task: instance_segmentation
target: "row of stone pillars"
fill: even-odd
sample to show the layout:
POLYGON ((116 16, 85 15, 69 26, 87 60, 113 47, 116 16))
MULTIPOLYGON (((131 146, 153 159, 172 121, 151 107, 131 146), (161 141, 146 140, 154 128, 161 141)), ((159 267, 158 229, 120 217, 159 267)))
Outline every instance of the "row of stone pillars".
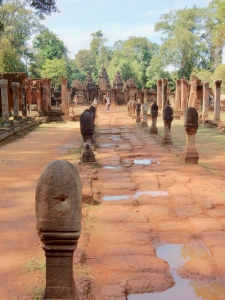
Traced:
MULTIPOLYGON (((221 80, 218 80, 214 81, 215 86, 214 105, 214 114, 213 121, 216 122, 220 122, 220 103, 221 85, 222 81, 221 80)), ((202 120, 204 120, 208 119, 208 111, 209 93, 209 83, 205 82, 204 84, 203 82, 203 97, 202 116, 202 120)))
MULTIPOLYGON (((4 122, 8 122, 9 120, 9 110, 8 91, 8 80, 4 79, 0 80, 1 97, 2 105, 2 121, 4 122)), ((19 118, 19 90, 20 84, 17 82, 12 82, 13 98, 13 108, 14 120, 18 120, 19 118)), ((26 96, 25 87, 21 86, 22 94, 22 114, 25 118, 27 116, 26 101, 26 96)))
POLYGON ((160 110, 163 109, 166 104, 167 100, 167 85, 168 79, 164 78, 157 80, 157 103, 158 107, 160 110))

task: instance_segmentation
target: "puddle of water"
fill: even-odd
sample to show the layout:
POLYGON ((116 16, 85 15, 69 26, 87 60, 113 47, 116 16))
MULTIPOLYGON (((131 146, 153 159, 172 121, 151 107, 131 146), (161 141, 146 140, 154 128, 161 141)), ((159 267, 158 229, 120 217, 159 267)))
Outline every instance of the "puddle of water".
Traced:
POLYGON ((110 169, 108 170, 112 169, 110 170, 115 169, 119 169, 123 167, 120 166, 105 166, 101 168, 106 169, 110 169))
POLYGON ((139 165, 143 165, 156 164, 160 164, 158 160, 154 159, 136 159, 132 162, 134 162, 134 164, 139 165))
POLYGON ((131 197, 127 196, 123 195, 125 196, 121 195, 122 196, 116 195, 118 196, 106 196, 102 197, 102 200, 108 201, 113 200, 126 200, 130 198, 131 197))
POLYGON ((108 143, 109 144, 106 143, 104 144, 100 144, 100 147, 112 147, 116 145, 112 144, 108 143))
POLYGON ((127 196, 123 195, 107 196, 102 197, 102 200, 108 201, 109 200, 125 200, 130 198, 137 199, 141 195, 150 195, 154 197, 165 195, 168 196, 169 194, 167 192, 163 191, 138 191, 133 195, 127 196))
POLYGON ((162 191, 154 191, 148 190, 150 191, 138 191, 132 196, 136 199, 139 199, 137 198, 141 195, 151 195, 152 197, 165 196, 169 196, 168 192, 162 191))
POLYGON ((111 138, 112 140, 117 141, 123 141, 123 139, 118 135, 112 135, 111 138))
POLYGON ((183 265, 187 261, 191 259, 198 258, 209 258, 210 254, 207 248, 202 244, 196 243, 198 244, 177 244, 179 245, 169 244, 160 246, 157 250, 157 256, 165 260, 169 263, 171 269, 171 273, 176 283, 173 287, 163 292, 155 293, 150 293, 134 295, 129 295, 127 299, 130 300, 179 300, 198 300, 202 299, 209 300, 221 300, 225 299, 225 286, 223 282, 214 281, 206 282, 196 281, 182 278, 178 276, 175 270, 183 265))

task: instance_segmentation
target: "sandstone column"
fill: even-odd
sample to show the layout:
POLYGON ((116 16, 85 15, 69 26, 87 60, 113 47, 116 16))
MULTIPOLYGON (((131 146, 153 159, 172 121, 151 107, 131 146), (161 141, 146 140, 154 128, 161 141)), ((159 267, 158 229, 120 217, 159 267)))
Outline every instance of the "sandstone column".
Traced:
POLYGON ((25 85, 21 85, 20 88, 21 88, 22 102, 22 115, 23 117, 27 117, 27 100, 26 91, 26 87, 25 85))
POLYGON ((2 121, 8 122, 9 120, 9 111, 8 94, 8 80, 3 79, 1 80, 0 81, 1 94, 2 108, 2 121))
POLYGON ((139 98, 138 101, 136 104, 136 123, 141 123, 140 112, 141 114, 141 103, 139 98))
POLYGON ((167 85, 168 79, 164 78, 162 78, 162 109, 166 106, 167 100, 167 85))
POLYGON ((147 103, 147 91, 149 90, 145 89, 144 90, 144 103, 147 103))
POLYGON ((45 114, 46 116, 48 113, 48 106, 47 91, 47 79, 42 79, 42 101, 43 111, 45 114))
POLYGON ((160 110, 161 108, 162 110, 162 79, 159 79, 157 82, 157 104, 160 110))
POLYGON ((214 82, 215 86, 214 107, 214 122, 220 122, 220 101, 221 85, 222 81, 220 80, 215 80, 214 82))
POLYGON ((180 80, 176 80, 176 86, 175 101, 175 108, 179 110, 181 109, 181 82, 180 80))
POLYGON ((165 145, 171 145, 173 144, 171 134, 170 132, 172 120, 173 120, 173 112, 172 108, 168 105, 164 107, 163 112, 164 130, 164 135, 162 139, 162 144, 165 145))
POLYGON ((142 118, 141 127, 148 127, 147 117, 148 109, 148 103, 144 103, 143 105, 142 103, 142 118))
POLYGON ((195 137, 198 127, 198 114, 197 110, 193 107, 190 107, 186 109, 184 117, 184 125, 186 133, 186 146, 184 150, 183 157, 183 159, 184 163, 189 164, 198 164, 198 162, 199 156, 195 146, 195 137))
POLYGON ((132 112, 132 119, 136 119, 136 101, 134 100, 133 99, 131 104, 132 112))
POLYGON ((157 106, 156 102, 154 102, 151 107, 152 124, 152 126, 150 128, 150 134, 158 134, 158 129, 156 125, 157 121, 158 111, 158 104, 157 106))
POLYGON ((51 79, 47 79, 46 87, 47 89, 46 94, 47 92, 47 99, 48 107, 48 111, 52 110, 51 109, 51 79))
MULTIPOLYGON (((61 93, 62 103, 61 108, 65 115, 68 115, 68 110, 69 106, 68 104, 67 89, 67 85, 68 79, 66 78, 61 78, 61 93)), ((89 95, 87 96, 89 97, 89 95)), ((87 99, 89 100, 89 98, 87 99)))
POLYGON ((41 88, 41 82, 39 79, 37 82, 37 91, 36 89, 37 97, 37 110, 40 111, 41 111, 43 107, 42 106, 41 88))
POLYGON ((43 300, 57 299, 79 299, 77 293, 73 276, 73 254, 76 249, 81 230, 82 202, 82 186, 79 174, 75 166, 64 160, 57 160, 50 163, 43 172, 40 177, 37 184, 35 201, 36 213, 36 225, 39 236, 43 244, 43 248, 46 258, 46 285, 44 293, 43 300))
POLYGON ((13 98, 13 106, 14 116, 14 120, 20 119, 19 118, 19 83, 17 82, 12 82, 13 98))
POLYGON ((188 101, 188 87, 189 85, 186 79, 184 78, 183 78, 179 81, 181 81, 181 110, 184 111, 186 110, 188 101))
POLYGON ((208 111, 209 95, 209 83, 204 82, 203 85, 203 105, 202 116, 202 120, 204 120, 208 119, 208 111))

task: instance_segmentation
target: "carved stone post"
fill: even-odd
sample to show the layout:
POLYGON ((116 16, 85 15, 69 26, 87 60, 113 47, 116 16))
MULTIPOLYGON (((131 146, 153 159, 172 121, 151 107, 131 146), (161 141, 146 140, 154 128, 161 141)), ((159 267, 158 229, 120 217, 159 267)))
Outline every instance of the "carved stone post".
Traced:
POLYGON ((181 82, 180 80, 176 80, 176 86, 175 101, 175 108, 180 110, 181 108, 181 82))
POLYGON ((132 100, 129 100, 127 103, 128 116, 131 117, 132 113, 132 109, 131 106, 132 100))
POLYGON ((14 120, 15 120, 19 119, 19 83, 17 82, 12 82, 13 98, 13 104, 14 120))
POLYGON ((2 121, 4 122, 8 122, 9 120, 9 112, 8 95, 8 80, 3 79, 1 80, 0 81, 1 94, 2 108, 2 121))
POLYGON ((47 79, 46 85, 47 91, 46 90, 47 95, 45 96, 47 96, 48 110, 49 112, 51 109, 51 79, 47 79))
POLYGON ((67 85, 68 79, 66 78, 61 78, 61 92, 62 100, 62 104, 61 108, 65 115, 68 115, 68 110, 69 106, 68 104, 67 89, 67 85))
POLYGON ((164 78, 162 78, 162 109, 164 108, 167 102, 167 85, 168 79, 164 78))
POLYGON ((162 109, 162 80, 160 79, 158 80, 157 81, 157 104, 159 109, 162 109))
POLYGON ((170 131, 171 125, 173 118, 173 112, 172 108, 168 105, 164 107, 163 111, 164 129, 164 135, 162 139, 162 144, 165 145, 171 145, 173 144, 171 135, 170 131))
POLYGON ((141 123, 140 112, 141 114, 141 103, 139 98, 138 101, 136 104, 136 123, 141 123))
POLYGON ((93 115, 91 111, 92 110, 86 109, 80 116, 80 128, 81 134, 83 138, 84 144, 84 150, 81 157, 83 163, 84 162, 91 162, 95 161, 95 157, 93 152, 91 148, 91 144, 95 145, 94 136, 94 128, 93 115), (86 145, 88 144, 89 146, 86 145))
POLYGON ((209 96, 209 83, 204 82, 203 85, 203 105, 202 116, 202 120, 204 120, 208 119, 208 112, 209 96))
POLYGON ((214 107, 214 122, 220 122, 220 101, 221 85, 222 81, 220 80, 215 80, 214 82, 215 86, 215 90, 214 107))
POLYGON ((186 110, 188 101, 188 91, 189 85, 186 79, 184 78, 183 78, 179 81, 181 81, 181 110, 184 111, 186 110))
POLYGON ((147 117, 148 109, 148 103, 143 103, 142 106, 142 118, 141 127, 148 127, 147 117))
POLYGON ((42 105, 41 90, 41 83, 38 79, 37 84, 37 93, 36 91, 37 95, 37 109, 38 111, 42 111, 42 105))
POLYGON ((48 113, 48 106, 47 91, 47 79, 42 79, 42 99, 43 107, 43 111, 45 114, 46 116, 48 113))
POLYGON ((146 89, 144 89, 144 103, 147 103, 147 94, 148 90, 146 89))
POLYGON ((154 102, 151 107, 152 124, 152 126, 150 128, 150 134, 158 134, 158 129, 156 125, 158 113, 158 104, 157 106, 156 102, 154 102))
POLYGON ((193 107, 190 107, 186 109, 184 117, 184 125, 186 132, 186 146, 184 150, 183 157, 183 159, 184 163, 189 164, 198 164, 199 155, 196 149, 195 144, 195 137, 198 127, 198 114, 197 110, 193 107))
MULTIPOLYGON (((21 88, 22 104, 22 115, 23 117, 27 117, 27 96, 26 89, 26 85, 21 85, 20 88, 21 88)), ((27 81, 26 84, 28 84, 27 81)))
POLYGON ((36 211, 36 225, 39 236, 43 244, 43 248, 46 258, 46 285, 44 293, 43 300, 56 299, 54 300, 63 299, 79 299, 76 289, 73 276, 73 254, 76 249, 81 230, 82 202, 81 182, 79 174, 75 166, 64 160, 57 160, 50 163, 43 172, 40 177, 37 184, 35 201, 36 211))
POLYGON ((136 101, 134 100, 133 99, 131 104, 132 112, 132 119, 136 119, 136 101))

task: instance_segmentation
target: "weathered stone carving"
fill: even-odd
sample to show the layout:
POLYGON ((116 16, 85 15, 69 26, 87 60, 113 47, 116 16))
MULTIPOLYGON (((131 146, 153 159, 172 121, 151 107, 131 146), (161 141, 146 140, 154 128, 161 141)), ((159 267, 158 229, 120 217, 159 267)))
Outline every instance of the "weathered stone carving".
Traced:
POLYGON ((131 117, 132 115, 132 100, 129 100, 127 104, 128 116, 131 117))
POLYGON ((84 149, 81 156, 81 162, 83 163, 87 163, 96 162, 95 156, 89 143, 87 142, 88 143, 84 143, 84 149))
POLYGON ((94 133, 94 129, 93 116, 91 111, 87 109, 80 115, 80 129, 83 139, 84 143, 85 142, 91 141, 93 133, 94 133))
POLYGON ((204 82, 203 85, 203 105, 202 116, 202 120, 207 120, 208 118, 208 112, 209 96, 209 83, 204 82))
POLYGON ((157 81, 157 104, 160 110, 162 107, 162 80, 160 79, 158 80, 157 81))
POLYGON ((164 107, 163 111, 164 129, 164 135, 162 139, 162 144, 167 145, 171 145, 173 144, 171 135, 170 131, 171 125, 173 118, 173 109, 168 105, 164 107))
POLYGON ((1 94, 2 106, 2 121, 4 122, 8 122, 9 120, 9 112, 8 95, 8 80, 2 79, 0 81, 1 94))
POLYGON ((148 103, 143 103, 142 106, 142 120, 141 127, 148 127, 147 117, 148 109, 148 103))
POLYGON ((82 187, 79 174, 75 166, 66 161, 61 160, 51 162, 42 173, 37 184, 35 201, 36 213, 36 225, 39 236, 43 244, 43 248, 46 258, 46 285, 44 293, 43 300, 52 299, 58 300, 61 299, 67 300, 72 299, 79 299, 76 289, 73 276, 73 254, 76 249, 81 230, 82 204, 82 187))
POLYGON ((154 102, 151 107, 151 108, 152 124, 150 128, 150 134, 158 134, 158 129, 156 125, 157 121, 158 111, 158 104, 157 106, 156 102, 154 102))
POLYGON ((136 123, 141 123, 140 112, 141 114, 141 103, 139 98, 136 104, 136 123))
POLYGON ((183 157, 183 161, 187 164, 198 164, 199 155, 196 149, 195 144, 195 137, 198 127, 198 114, 197 110, 193 107, 190 107, 186 109, 184 117, 184 125, 186 133, 186 146, 184 150, 183 157))
POLYGON ((220 80, 216 80, 214 81, 215 87, 215 91, 214 108, 214 116, 213 120, 214 122, 218 122, 222 121, 220 119, 220 99, 221 89, 221 85, 222 81, 220 80))
POLYGON ((110 84, 106 69, 105 68, 104 66, 103 66, 99 75, 98 82, 98 83, 100 90, 105 90, 103 91, 110 90, 110 84))
POLYGON ((132 112, 132 119, 136 119, 136 106, 137 102, 134 100, 133 99, 131 104, 132 112))
POLYGON ((17 82, 12 82, 13 98, 13 108, 14 116, 14 120, 18 120, 19 118, 19 83, 17 82))

